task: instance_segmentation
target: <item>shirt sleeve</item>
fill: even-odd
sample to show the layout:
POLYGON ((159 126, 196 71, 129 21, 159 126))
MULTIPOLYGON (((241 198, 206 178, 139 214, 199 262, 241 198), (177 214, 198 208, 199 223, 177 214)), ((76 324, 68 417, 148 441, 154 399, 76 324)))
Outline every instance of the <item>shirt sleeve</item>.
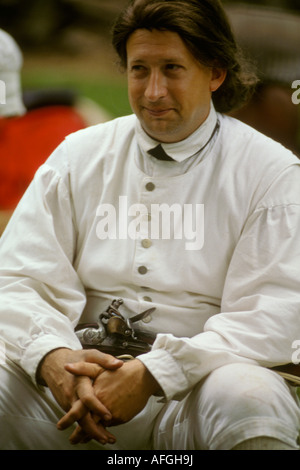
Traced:
POLYGON ((0 248, 1 265, 0 270, 0 333, 7 356, 22 367, 29 376, 35 381, 36 370, 41 359, 50 351, 59 347, 67 347, 80 350, 81 346, 74 333, 74 326, 79 318, 86 301, 84 288, 73 267, 73 260, 76 244, 76 229, 74 221, 72 203, 68 186, 68 172, 64 144, 61 144, 51 158, 51 162, 58 161, 59 172, 52 163, 43 165, 38 171, 16 210, 1 239, 0 248))
POLYGON ((159 382, 164 393, 164 400, 176 399, 180 400, 192 387, 213 370, 229 363, 239 362, 258 364, 262 366, 269 367, 292 362, 293 342, 300 339, 300 184, 300 167, 296 165, 284 171, 271 186, 253 212, 249 215, 233 254, 226 277, 221 304, 220 313, 213 316, 206 322, 203 332, 191 338, 178 338, 168 334, 158 335, 152 351, 139 358, 159 382))

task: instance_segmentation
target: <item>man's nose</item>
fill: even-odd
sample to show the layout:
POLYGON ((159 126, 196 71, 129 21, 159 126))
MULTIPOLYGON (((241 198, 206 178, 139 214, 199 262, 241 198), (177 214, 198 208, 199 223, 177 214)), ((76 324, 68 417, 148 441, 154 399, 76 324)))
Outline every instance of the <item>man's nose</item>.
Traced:
POLYGON ((167 94, 167 88, 166 77, 159 71, 152 71, 149 76, 145 92, 145 96, 148 100, 153 102, 158 100, 166 96, 167 94))

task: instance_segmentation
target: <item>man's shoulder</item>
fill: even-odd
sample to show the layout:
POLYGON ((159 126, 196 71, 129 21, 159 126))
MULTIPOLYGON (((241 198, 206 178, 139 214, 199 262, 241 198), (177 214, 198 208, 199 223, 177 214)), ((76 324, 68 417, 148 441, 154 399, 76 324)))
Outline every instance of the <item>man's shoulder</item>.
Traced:
POLYGON ((122 136, 126 138, 134 132, 136 121, 136 117, 133 113, 132 115, 124 116, 120 117, 98 124, 80 130, 67 136, 67 142, 71 145, 91 145, 95 144, 98 146, 104 143, 104 139, 111 142, 115 140, 118 141, 122 136))
POLYGON ((136 115, 129 115, 94 125, 77 131, 66 136, 64 140, 48 159, 44 167, 51 168, 62 174, 68 174, 69 172, 74 175, 92 174, 103 162, 112 162, 116 160, 120 161, 120 156, 127 156, 124 150, 130 146, 134 138, 135 133, 136 115))
POLYGON ((62 145, 62 152, 51 157, 48 161, 48 165, 62 173, 66 172, 73 175, 73 182, 78 176, 83 181, 90 178, 98 171, 103 171, 104 165, 107 172, 110 168, 114 168, 118 164, 119 168, 128 158, 128 154, 135 138, 136 115, 130 115, 121 117, 102 123, 94 125, 78 131, 67 136, 62 145))
POLYGON ((221 121, 221 133, 222 149, 233 158, 236 155, 241 165, 244 160, 245 163, 254 164, 256 161, 259 165, 264 164, 280 163, 284 166, 286 164, 299 163, 299 159, 288 149, 278 142, 239 120, 226 115, 220 115, 219 117, 221 121))

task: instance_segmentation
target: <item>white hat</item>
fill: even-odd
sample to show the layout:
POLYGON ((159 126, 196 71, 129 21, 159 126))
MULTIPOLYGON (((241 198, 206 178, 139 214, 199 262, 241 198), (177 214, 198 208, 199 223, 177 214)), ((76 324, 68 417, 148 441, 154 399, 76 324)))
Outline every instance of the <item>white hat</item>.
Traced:
POLYGON ((10 117, 11 116, 23 115, 26 111, 22 97, 22 93, 20 72, 23 64, 23 58, 21 50, 13 38, 7 33, 0 28, 0 116, 10 117))

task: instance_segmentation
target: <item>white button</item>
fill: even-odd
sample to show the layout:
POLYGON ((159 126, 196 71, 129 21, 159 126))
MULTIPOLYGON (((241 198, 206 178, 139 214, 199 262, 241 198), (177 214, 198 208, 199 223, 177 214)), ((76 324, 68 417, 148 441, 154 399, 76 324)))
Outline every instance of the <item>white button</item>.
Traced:
POLYGON ((150 248, 152 245, 152 241, 149 239, 144 239, 143 241, 142 239, 142 243, 141 241, 143 247, 146 248, 150 248))

